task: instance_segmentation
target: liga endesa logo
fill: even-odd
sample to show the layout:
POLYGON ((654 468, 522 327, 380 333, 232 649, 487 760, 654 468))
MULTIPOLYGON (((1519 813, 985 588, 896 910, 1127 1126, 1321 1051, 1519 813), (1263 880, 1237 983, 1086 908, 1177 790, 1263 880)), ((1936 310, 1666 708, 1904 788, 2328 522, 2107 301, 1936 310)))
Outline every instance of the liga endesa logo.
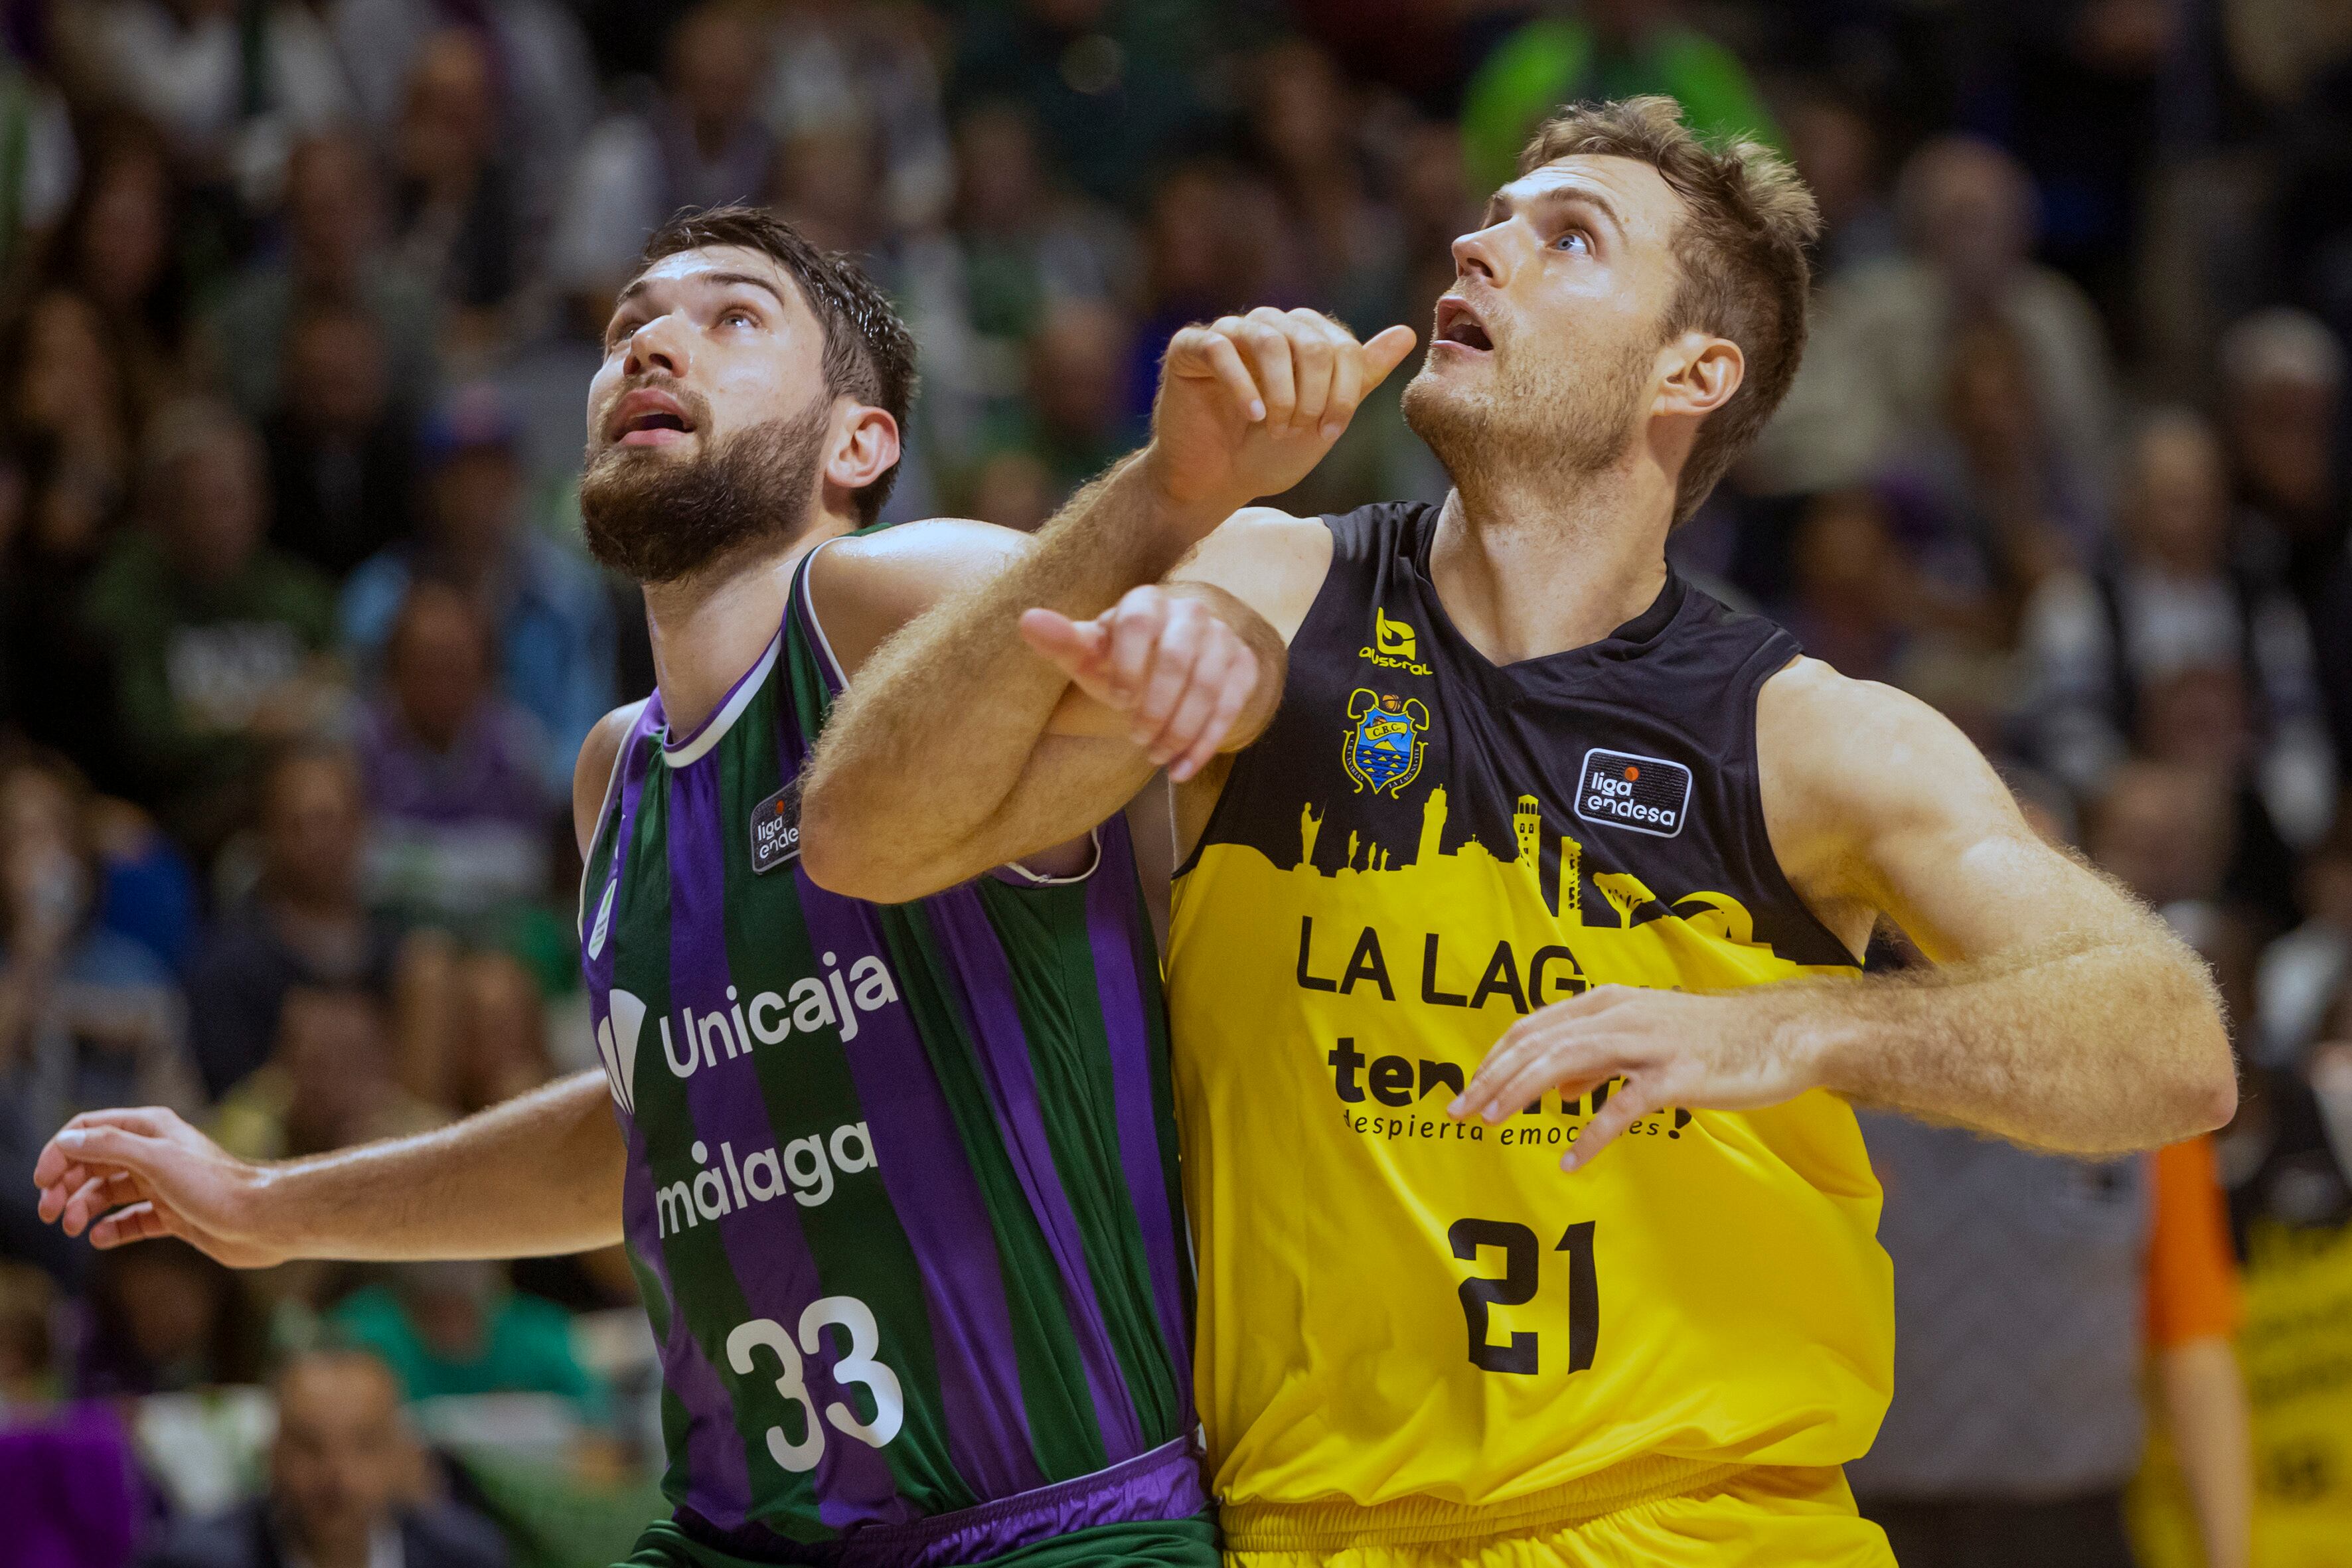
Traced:
POLYGON ((1586 821, 1664 837, 1678 836, 1686 819, 1694 775, 1686 765, 1666 760, 1596 748, 1587 752, 1580 773, 1573 807, 1576 816, 1586 821))

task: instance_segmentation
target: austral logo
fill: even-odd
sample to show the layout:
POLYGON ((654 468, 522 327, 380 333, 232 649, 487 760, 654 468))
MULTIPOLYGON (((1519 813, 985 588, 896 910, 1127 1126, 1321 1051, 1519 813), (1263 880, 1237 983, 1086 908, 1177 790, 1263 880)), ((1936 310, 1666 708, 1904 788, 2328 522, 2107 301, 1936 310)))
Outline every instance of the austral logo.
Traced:
POLYGON ((750 826, 751 864, 755 874, 763 874, 792 860, 799 856, 799 782, 798 777, 753 808, 750 826))
POLYGON ((1404 670, 1425 677, 1433 672, 1427 666, 1416 662, 1417 638, 1414 628, 1407 623, 1389 618, 1382 608, 1376 605, 1373 643, 1360 648, 1358 656, 1381 667, 1404 670))
POLYGON ((1574 797, 1574 815, 1586 821, 1664 837, 1678 837, 1686 820, 1694 774, 1686 765, 1666 760, 1596 748, 1586 752, 1574 797))

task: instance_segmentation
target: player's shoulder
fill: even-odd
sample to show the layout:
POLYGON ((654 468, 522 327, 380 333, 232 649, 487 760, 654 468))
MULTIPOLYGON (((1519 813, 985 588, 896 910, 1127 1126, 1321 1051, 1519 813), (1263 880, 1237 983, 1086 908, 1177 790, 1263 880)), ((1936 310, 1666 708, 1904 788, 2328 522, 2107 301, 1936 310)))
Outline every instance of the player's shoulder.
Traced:
POLYGON ((576 761, 572 790, 575 831, 583 856, 588 854, 619 763, 622 748, 644 710, 645 699, 614 709, 596 722, 583 741, 576 761))
POLYGON ((1779 817, 1793 816, 1863 829, 1889 816, 1968 805, 1981 796, 2007 803, 2008 792, 1975 744, 1942 713, 1915 696, 1881 682, 1851 678, 1822 660, 1799 656, 1767 679, 1758 692, 1756 718, 1758 763, 1762 785, 1779 817))

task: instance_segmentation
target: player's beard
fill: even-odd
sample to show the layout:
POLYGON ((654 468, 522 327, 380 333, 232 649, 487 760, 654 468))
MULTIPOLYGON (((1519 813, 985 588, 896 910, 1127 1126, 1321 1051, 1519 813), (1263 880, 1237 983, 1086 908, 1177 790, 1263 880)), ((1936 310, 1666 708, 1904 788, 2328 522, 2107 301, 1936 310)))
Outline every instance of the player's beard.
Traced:
MULTIPOLYGON (((681 460, 655 450, 612 444, 593 455, 581 478, 580 502, 585 544, 598 563, 638 583, 667 583, 684 578, 751 546, 788 543, 805 525, 817 479, 830 412, 830 399, 817 398, 803 413, 769 421, 712 443, 692 458, 681 460)), ((698 427, 708 427, 708 405, 685 399, 698 427)))
POLYGON ((1640 414, 1654 363, 1655 344, 1632 344, 1608 360, 1574 363, 1541 355, 1526 345, 1499 343, 1486 386, 1450 385, 1424 369, 1403 391, 1402 412, 1407 424, 1429 447, 1458 487, 1473 488, 1505 478, 1576 479, 1606 470, 1623 458, 1639 432, 1640 414))

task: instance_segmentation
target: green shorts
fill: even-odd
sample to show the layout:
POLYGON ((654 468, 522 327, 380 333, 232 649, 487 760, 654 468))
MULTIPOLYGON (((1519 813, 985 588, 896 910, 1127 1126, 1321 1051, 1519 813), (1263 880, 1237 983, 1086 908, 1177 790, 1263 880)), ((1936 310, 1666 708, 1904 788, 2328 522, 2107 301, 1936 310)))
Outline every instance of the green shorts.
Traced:
MULTIPOLYGON (((1185 1520, 1105 1524, 1031 1543, 988 1561, 992 1568, 1094 1568, 1106 1564, 1124 1564, 1140 1568, 1220 1568, 1219 1539, 1213 1513, 1206 1512, 1185 1520)), ((625 1563, 615 1568, 770 1568, 751 1560, 732 1556, 694 1542, 667 1520, 649 1526, 625 1563)))

